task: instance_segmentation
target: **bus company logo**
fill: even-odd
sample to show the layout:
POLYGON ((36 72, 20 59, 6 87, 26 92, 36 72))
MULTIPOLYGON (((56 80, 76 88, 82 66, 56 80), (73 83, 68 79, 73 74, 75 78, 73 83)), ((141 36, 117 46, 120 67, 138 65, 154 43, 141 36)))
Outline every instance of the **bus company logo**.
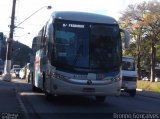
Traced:
POLYGON ((87 80, 87 84, 90 85, 92 84, 92 81, 91 80, 87 80))

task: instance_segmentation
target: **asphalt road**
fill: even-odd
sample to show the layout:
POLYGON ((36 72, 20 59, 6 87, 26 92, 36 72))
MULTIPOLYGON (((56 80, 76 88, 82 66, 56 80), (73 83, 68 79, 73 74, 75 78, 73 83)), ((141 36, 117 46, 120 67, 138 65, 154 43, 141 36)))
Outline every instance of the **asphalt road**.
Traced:
MULTIPOLYGON (((113 117, 115 113, 130 114, 136 113, 140 114, 147 113, 152 113, 156 114, 160 113, 160 99, 140 96, 141 95, 136 95, 135 97, 131 97, 125 93, 122 93, 121 96, 116 97, 110 96, 106 97, 106 99, 104 103, 100 103, 96 101, 94 97, 72 96, 62 96, 54 98, 50 102, 45 99, 45 97, 44 93, 40 92, 32 92, 30 84, 21 84, 20 86, 19 84, 20 94, 27 109, 29 113, 30 114, 35 116, 40 119, 44 119, 56 117, 57 118, 69 118, 73 117, 75 119, 79 118, 82 119, 87 118, 97 119, 102 118, 108 116, 113 117)), ((160 115, 157 116, 160 118, 160 115)))
POLYGON ((143 119, 144 118, 156 118, 160 119, 160 99, 156 98, 152 98, 145 96, 136 95, 135 97, 131 97, 128 95, 124 93, 121 96, 115 97, 110 96, 106 97, 106 99, 104 103, 100 103, 96 101, 94 97, 72 96, 60 96, 55 98, 54 97, 52 101, 46 101, 44 93, 40 92, 32 92, 31 87, 31 85, 21 81, 14 80, 13 83, 20 99, 22 104, 21 108, 24 112, 25 116, 25 118, 30 119, 30 118, 37 119, 90 119, 95 119, 118 118, 116 119, 123 118, 128 119, 135 118, 139 119, 139 118, 143 119), (150 115, 149 117, 147 116, 150 115))

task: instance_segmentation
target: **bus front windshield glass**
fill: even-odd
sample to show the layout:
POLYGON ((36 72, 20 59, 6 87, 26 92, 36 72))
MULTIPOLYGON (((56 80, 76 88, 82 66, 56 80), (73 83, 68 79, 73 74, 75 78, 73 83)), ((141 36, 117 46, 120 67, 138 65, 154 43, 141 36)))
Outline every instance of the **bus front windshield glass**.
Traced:
POLYGON ((75 68, 79 68, 98 69, 107 69, 111 67, 118 66, 120 65, 121 61, 121 49, 120 44, 119 27, 115 25, 102 25, 90 24, 86 24, 79 22, 66 22, 62 21, 64 22, 57 22, 55 25, 55 56, 54 54, 55 59, 54 60, 55 64, 63 66, 67 66, 75 68))

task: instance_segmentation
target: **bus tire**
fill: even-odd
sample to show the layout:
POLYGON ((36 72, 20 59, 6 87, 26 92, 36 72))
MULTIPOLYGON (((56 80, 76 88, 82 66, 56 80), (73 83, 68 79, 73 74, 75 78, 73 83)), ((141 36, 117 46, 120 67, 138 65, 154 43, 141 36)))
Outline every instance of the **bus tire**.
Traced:
POLYGON ((129 90, 128 92, 131 97, 134 97, 136 94, 136 89, 132 89, 134 90, 129 90))
POLYGON ((38 88, 32 84, 32 91, 34 92, 38 92, 38 88))
POLYGON ((104 96, 96 96, 96 101, 99 102, 104 102, 106 97, 104 96))
POLYGON ((45 91, 45 96, 47 101, 51 101, 52 99, 52 94, 48 93, 49 92, 45 91))
POLYGON ((48 93, 46 90, 46 78, 45 80, 46 76, 44 71, 42 75, 43 75, 43 91, 45 94, 46 99, 47 101, 51 101, 52 99, 52 94, 48 93))

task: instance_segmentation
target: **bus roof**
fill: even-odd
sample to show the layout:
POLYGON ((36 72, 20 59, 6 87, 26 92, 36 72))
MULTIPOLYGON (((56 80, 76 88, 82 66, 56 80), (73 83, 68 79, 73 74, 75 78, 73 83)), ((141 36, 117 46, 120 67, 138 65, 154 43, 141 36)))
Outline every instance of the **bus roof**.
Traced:
POLYGON ((79 12, 67 11, 56 11, 58 12, 53 12, 52 15, 53 18, 56 19, 70 20, 73 21, 87 22, 98 23, 113 24, 118 24, 116 20, 113 18, 108 16, 96 14, 94 13, 79 12))

